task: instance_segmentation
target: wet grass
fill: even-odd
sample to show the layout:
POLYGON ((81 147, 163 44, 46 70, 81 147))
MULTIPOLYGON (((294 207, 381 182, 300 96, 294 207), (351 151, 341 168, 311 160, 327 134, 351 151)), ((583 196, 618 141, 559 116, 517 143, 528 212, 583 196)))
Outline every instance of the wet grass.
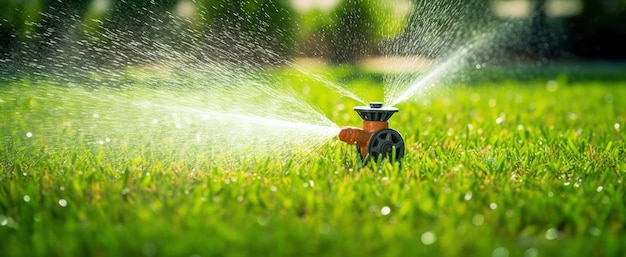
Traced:
MULTIPOLYGON (((402 133, 407 145, 407 153, 401 167, 390 165, 360 167, 354 149, 333 138, 323 147, 296 157, 280 156, 221 160, 201 147, 182 152, 148 140, 142 145, 110 146, 105 139, 80 131, 90 122, 76 110, 98 104, 84 99, 85 89, 62 91, 63 98, 43 97, 42 92, 58 93, 59 88, 40 82, 5 82, 0 88, 0 256, 434 256, 623 256, 626 251, 625 147, 626 113, 626 80, 604 81, 598 78, 583 81, 569 80, 567 71, 551 77, 521 80, 510 79, 436 88, 428 97, 399 105, 400 111, 390 120, 391 126, 402 133)), ((360 119, 351 110, 352 101, 330 97, 325 90, 313 87, 306 90, 306 98, 340 125, 360 125, 360 119)), ((92 94, 121 95, 140 98, 142 94, 132 91, 96 91, 92 94)), ((360 90, 381 92, 377 81, 362 82, 360 90)))

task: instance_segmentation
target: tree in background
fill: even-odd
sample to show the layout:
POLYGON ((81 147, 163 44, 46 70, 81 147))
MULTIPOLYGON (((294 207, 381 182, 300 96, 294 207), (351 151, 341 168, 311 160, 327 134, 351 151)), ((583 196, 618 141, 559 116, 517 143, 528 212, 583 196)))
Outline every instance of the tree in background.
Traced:
POLYGON ((406 22, 410 6, 408 0, 339 0, 320 4, 306 10, 300 10, 298 41, 297 49, 299 55, 306 56, 322 57, 334 63, 350 63, 369 55, 381 53, 380 43, 400 34, 406 22))
POLYGON ((214 44, 229 49, 233 54, 229 59, 236 62, 243 59, 256 61, 269 64, 279 62, 287 56, 292 55, 296 42, 295 34, 297 27, 297 20, 295 16, 295 12, 287 0, 232 1, 228 0, 198 0, 197 5, 197 14, 194 22, 205 28, 206 33, 210 36, 214 44))
POLYGON ((528 19, 529 25, 527 30, 519 29, 525 33, 520 33, 516 40, 520 42, 516 46, 511 52, 517 58, 545 61, 545 60, 561 58, 567 55, 564 45, 564 39, 568 36, 564 28, 563 18, 559 17, 549 17, 548 11, 551 0, 530 0, 530 4, 531 8, 528 19))
POLYGON ((572 53, 576 56, 584 58, 621 59, 626 58, 626 49, 623 40, 618 40, 626 37, 626 1, 622 0, 605 0, 601 1, 595 0, 582 0, 583 4, 583 9, 581 13, 568 21, 568 27, 567 31, 569 48, 572 53))
MULTIPOLYGON (((55 55, 62 51, 76 52, 86 45, 92 50, 110 49, 115 53, 134 54, 138 58, 129 58, 130 62, 160 58, 137 50, 141 47, 149 49, 163 43, 177 51, 185 51, 188 45, 178 43, 182 34, 192 31, 214 46, 233 51, 230 61, 247 59, 269 64, 274 64, 294 55, 324 57, 336 63, 353 62, 362 57, 373 54, 401 55, 414 54, 432 57, 448 54, 488 28, 487 24, 499 22, 493 15, 489 0, 338 0, 338 5, 331 9, 297 14, 290 0, 250 0, 242 1, 220 0, 30 0, 0 0, 0 61, 4 63, 17 59, 25 52, 31 53, 26 58, 45 56, 48 52, 55 55), (194 9, 192 17, 178 19, 173 12, 182 2, 194 9), (394 5, 409 3, 410 17, 395 14, 394 5), (68 41, 79 44, 69 47, 59 43, 68 41)), ((626 35, 626 3, 622 0, 581 0, 584 6, 580 14, 563 22, 545 16, 544 6, 553 0, 528 0, 535 5, 533 26, 512 42, 518 42, 519 55, 560 56, 551 54, 556 49, 570 49, 574 55, 586 58, 626 58, 626 48, 616 39, 626 35)), ((102 57, 102 62, 108 61, 103 53, 93 53, 102 57)))
POLYGON ((0 0, 0 6, 3 6, 0 10, 0 55, 7 55, 17 47, 20 42, 28 42, 32 36, 37 33, 37 28, 36 24, 41 20, 41 12, 44 6, 42 2, 37 0, 24 1, 14 0, 0 0))
POLYGON ((415 54, 433 58, 443 55, 445 55, 472 40, 474 35, 483 33, 494 22, 494 16, 490 7, 490 1, 486 0, 442 0, 438 1, 420 0, 412 0, 412 11, 407 25, 401 37, 388 50, 390 54, 411 55, 415 54))
POLYGON ((331 47, 329 49, 329 60, 336 63, 355 62, 360 57, 366 55, 371 49, 371 44, 376 25, 374 22, 375 11, 370 1, 364 0, 344 0, 336 9, 334 13, 334 21, 328 33, 328 41, 331 47))

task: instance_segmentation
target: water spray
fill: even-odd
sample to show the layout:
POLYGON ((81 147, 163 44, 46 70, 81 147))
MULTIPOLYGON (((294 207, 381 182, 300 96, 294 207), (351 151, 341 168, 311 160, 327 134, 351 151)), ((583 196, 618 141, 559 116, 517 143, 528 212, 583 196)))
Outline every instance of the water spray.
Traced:
POLYGON ((362 125, 362 129, 354 127, 346 127, 341 129, 338 136, 340 140, 349 144, 356 145, 357 152, 361 155, 361 160, 366 160, 370 158, 376 161, 388 158, 391 160, 400 161, 404 155, 405 149, 404 141, 400 133, 393 129, 389 128, 388 120, 399 109, 392 107, 383 107, 383 103, 373 102, 366 106, 357 106, 353 109, 359 114, 363 121, 362 125))

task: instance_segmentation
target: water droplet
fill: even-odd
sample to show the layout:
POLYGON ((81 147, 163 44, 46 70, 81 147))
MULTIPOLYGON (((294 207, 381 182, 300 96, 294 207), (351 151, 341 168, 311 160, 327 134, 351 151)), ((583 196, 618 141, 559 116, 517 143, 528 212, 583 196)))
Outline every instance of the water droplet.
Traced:
POLYGON ((493 203, 490 203, 489 207, 491 207, 489 208, 493 210, 497 209, 497 204, 492 202, 493 203))
POLYGON ((32 137, 33 134, 31 132, 27 132, 26 135, 28 138, 32 137))
POLYGON ((0 225, 2 226, 6 226, 13 229, 17 229, 19 227, 18 224, 13 218, 0 215, 0 225))
POLYGON ((391 211, 390 207, 386 206, 385 205, 382 209, 381 207, 381 214, 384 216, 388 215, 388 213, 389 215, 391 211))
POLYGON ((434 233, 429 231, 425 232, 421 235, 421 240, 424 245, 429 245, 433 244, 436 240, 436 237, 434 233))
POLYGON ((469 191, 465 193, 464 198, 467 202, 468 201, 471 200, 473 195, 471 191, 469 191))
POLYGON ((60 199, 58 202, 58 204, 62 207, 66 207, 68 203, 67 200, 63 199, 60 199))
POLYGON ((25 202, 30 202, 31 199, 29 195, 25 195, 24 194, 23 199, 25 202))
POLYGON ((509 256, 509 252, 507 248, 503 247, 499 247, 495 249, 492 254, 492 257, 507 257, 509 256))
POLYGON ((557 239, 558 235, 558 232, 556 228, 551 228, 546 231, 545 236, 547 240, 553 240, 557 239))

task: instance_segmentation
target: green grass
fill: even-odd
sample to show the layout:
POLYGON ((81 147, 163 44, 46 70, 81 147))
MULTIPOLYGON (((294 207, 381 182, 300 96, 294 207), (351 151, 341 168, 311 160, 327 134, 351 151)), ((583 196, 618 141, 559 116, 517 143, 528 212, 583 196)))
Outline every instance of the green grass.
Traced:
MULTIPOLYGON (((28 80, 2 82, 0 90, 0 256, 499 256, 624 256, 626 250, 626 215, 625 182, 626 79, 568 80, 568 73, 534 79, 517 80, 513 78, 437 88, 428 97, 399 105, 400 112, 390 120, 391 127, 403 133, 408 150, 401 167, 390 165, 360 167, 353 147, 333 139, 321 148, 295 156, 285 155, 218 161, 219 157, 203 151, 202 146, 182 152, 146 138, 143 145, 102 146, 95 132, 107 128, 80 131, 90 123, 79 110, 104 110, 112 107, 84 97, 93 96, 142 100, 142 89, 118 89, 66 88, 28 80)), ((350 107, 356 103, 344 98, 329 96, 326 89, 311 87, 306 99, 340 125, 359 126, 360 120, 350 107)), ((373 95, 382 91, 375 80, 358 80, 357 86, 373 95)), ((118 119, 132 123, 141 113, 127 113, 118 119)), ((163 133, 156 130, 142 133, 163 133)))

